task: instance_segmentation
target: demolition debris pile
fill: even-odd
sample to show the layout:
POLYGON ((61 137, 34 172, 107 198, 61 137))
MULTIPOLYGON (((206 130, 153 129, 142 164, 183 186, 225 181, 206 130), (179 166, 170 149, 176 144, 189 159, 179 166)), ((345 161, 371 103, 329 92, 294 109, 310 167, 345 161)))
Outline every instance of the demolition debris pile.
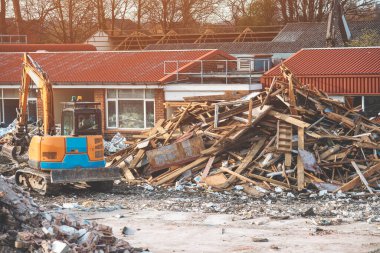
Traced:
POLYGON ((135 142, 122 151, 108 157, 108 165, 122 168, 125 178, 130 181, 142 180, 154 186, 180 184, 188 181, 216 189, 227 189, 241 182, 248 183, 255 187, 245 186, 250 191, 254 191, 257 186, 267 189, 278 187, 289 190, 301 190, 307 187, 331 192, 361 190, 366 190, 372 193, 379 189, 380 173, 380 126, 372 122, 358 113, 361 108, 350 108, 330 98, 324 93, 301 84, 286 67, 282 66, 282 79, 274 79, 269 89, 264 92, 250 95, 243 99, 213 103, 207 101, 213 97, 188 98, 188 106, 180 108, 178 114, 166 121, 162 120, 158 121, 154 128, 139 135, 134 135, 135 142))
POLYGON ((78 220, 75 216, 58 213, 42 213, 27 193, 13 183, 11 179, 6 179, 0 175, 0 252, 32 252, 54 252, 58 253, 71 252, 140 252, 143 250, 137 249, 133 249, 126 241, 117 239, 113 235, 111 227, 91 222, 78 220))

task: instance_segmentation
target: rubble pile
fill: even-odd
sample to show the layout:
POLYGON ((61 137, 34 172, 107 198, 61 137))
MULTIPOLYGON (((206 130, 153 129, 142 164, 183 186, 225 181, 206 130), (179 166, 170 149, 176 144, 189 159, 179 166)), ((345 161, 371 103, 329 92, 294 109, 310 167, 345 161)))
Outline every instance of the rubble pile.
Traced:
POLYGON ((73 215, 58 213, 45 213, 41 212, 28 194, 19 187, 13 184, 12 179, 7 179, 1 176, 0 179, 0 252, 54 252, 58 253, 71 252, 142 252, 142 250, 132 248, 126 241, 118 239, 113 235, 111 227, 84 220, 79 220, 73 215))
POLYGON ((252 94, 239 100, 217 102, 217 103, 190 101, 186 107, 179 108, 179 113, 167 121, 161 120, 156 123, 155 127, 141 134, 132 136, 136 140, 126 148, 107 158, 108 166, 119 166, 123 171, 124 176, 129 182, 143 181, 155 186, 180 184, 187 182, 216 189, 229 189, 242 182, 246 183, 244 190, 250 192, 257 192, 257 187, 272 190, 278 187, 287 190, 299 190, 310 188, 332 192, 362 190, 373 193, 379 189, 380 175, 380 126, 359 114, 360 108, 350 108, 339 102, 330 98, 324 93, 299 82, 286 67, 281 66, 283 78, 275 78, 270 87, 264 92, 252 94))

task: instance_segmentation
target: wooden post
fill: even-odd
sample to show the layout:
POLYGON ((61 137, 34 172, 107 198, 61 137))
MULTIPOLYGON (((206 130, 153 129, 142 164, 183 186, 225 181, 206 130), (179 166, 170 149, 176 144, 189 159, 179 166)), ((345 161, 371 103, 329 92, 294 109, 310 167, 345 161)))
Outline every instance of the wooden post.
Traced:
MULTIPOLYGON (((300 154, 298 154, 297 161, 297 181, 298 189, 299 191, 303 189, 304 189, 305 182, 304 167, 300 154)), ((304 147, 304 128, 302 127, 298 127, 298 151, 302 149, 303 151, 304 147)))
POLYGON ((251 100, 250 98, 249 104, 248 117, 248 121, 247 125, 251 125, 252 121, 253 116, 252 118, 253 101, 252 98, 251 100))

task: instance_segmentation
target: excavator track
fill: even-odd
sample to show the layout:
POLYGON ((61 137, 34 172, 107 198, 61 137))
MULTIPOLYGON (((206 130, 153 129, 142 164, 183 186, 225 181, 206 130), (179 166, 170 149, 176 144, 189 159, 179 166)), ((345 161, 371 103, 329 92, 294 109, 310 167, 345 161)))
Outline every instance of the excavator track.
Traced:
POLYGON ((53 184, 51 181, 51 177, 50 172, 47 172, 39 171, 29 168, 25 168, 23 169, 17 170, 15 176, 16 183, 21 186, 26 187, 34 191, 35 191, 41 195, 50 195, 58 192, 60 188, 61 184, 53 184))

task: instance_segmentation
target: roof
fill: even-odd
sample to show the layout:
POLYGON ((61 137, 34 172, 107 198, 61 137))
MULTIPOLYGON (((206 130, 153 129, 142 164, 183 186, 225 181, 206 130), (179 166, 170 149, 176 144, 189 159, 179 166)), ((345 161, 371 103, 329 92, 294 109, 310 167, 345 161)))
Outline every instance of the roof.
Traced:
MULTIPOLYGON (((326 39, 325 41, 327 25, 325 22, 301 22, 297 23, 288 23, 271 42, 246 42, 224 43, 211 43, 195 44, 191 43, 177 44, 161 44, 149 45, 144 49, 149 50, 166 50, 201 49, 219 49, 231 54, 263 54, 286 53, 294 53, 304 48, 322 48, 326 47, 326 39)), ((360 36, 365 28, 376 30, 380 35, 380 20, 375 21, 353 21, 349 22, 350 30, 354 39, 360 36)), ((338 32, 338 45, 342 46, 343 43, 338 32)))
MULTIPOLYGON (((298 52, 283 62, 283 64, 291 70, 295 76, 336 76, 359 75, 375 75, 380 76, 380 47, 372 47, 350 48, 331 48, 309 49, 303 49, 298 52)), ((279 65, 264 73, 263 77, 278 76, 281 74, 279 65)))
POLYGON ((68 51, 96 51, 96 47, 92 45, 88 44, 0 44, 0 52, 26 52, 47 51, 51 52, 68 51))
MULTIPOLYGON (((164 62, 183 60, 187 61, 212 59, 213 57, 220 56, 227 59, 235 59, 235 58, 219 50, 188 50, 184 51, 129 51, 107 52, 58 52, 30 53, 31 57, 48 73, 50 81, 56 84, 67 84, 76 83, 89 84, 93 83, 100 84, 130 84, 153 83, 163 83, 170 80, 174 74, 164 74, 164 62)), ((0 53, 0 70, 1 68, 0 83, 19 83, 21 72, 21 53, 0 53)), ((196 62, 190 62, 180 63, 179 66, 183 71, 192 67, 196 62)), ((166 73, 174 72, 174 64, 171 64, 172 68, 166 67, 166 73)))

